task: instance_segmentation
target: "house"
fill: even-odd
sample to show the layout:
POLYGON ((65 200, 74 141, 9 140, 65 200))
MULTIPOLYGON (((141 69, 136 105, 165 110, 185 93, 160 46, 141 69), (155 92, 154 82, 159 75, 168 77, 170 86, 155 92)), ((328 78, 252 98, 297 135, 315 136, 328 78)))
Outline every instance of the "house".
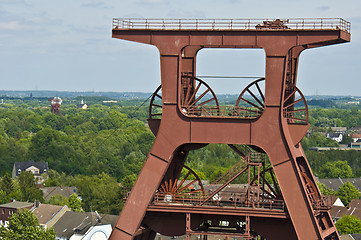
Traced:
POLYGON ((349 142, 348 147, 353 149, 357 149, 361 148, 361 140, 360 139, 355 142, 350 143, 349 142))
POLYGON ((14 179, 20 175, 22 171, 29 171, 33 173, 35 177, 40 177, 42 173, 47 173, 49 169, 48 167, 48 163, 46 162, 36 162, 32 160, 31 160, 27 162, 15 162, 13 167, 12 174, 12 178, 14 179))
POLYGON ((82 235, 74 234, 71 238, 71 240, 78 240, 76 239, 83 240, 106 240, 109 238, 112 231, 112 227, 111 224, 105 224, 107 225, 103 225, 91 226, 84 235, 82 235))
POLYGON ((39 221, 40 226, 41 226, 47 229, 52 227, 66 212, 71 211, 65 204, 65 206, 61 206, 46 204, 37 203, 31 210, 38 219, 39 221))
POLYGON ((104 239, 108 239, 115 224, 118 218, 119 217, 115 215, 99 214, 93 212, 89 213, 73 212, 66 212, 53 226, 56 233, 56 239, 61 240, 75 240, 82 239, 93 240, 97 239, 101 240, 104 239))
POLYGON ((80 104, 77 104, 77 107, 83 109, 87 109, 88 105, 84 103, 83 99, 82 99, 80 104))
POLYGON ((343 135, 347 133, 347 128, 345 127, 331 127, 332 132, 334 133, 341 134, 343 135))
POLYGON ((361 209, 361 200, 359 199, 352 199, 350 203, 349 204, 349 208, 357 208, 361 209))
POLYGON ((68 187, 59 186, 55 187, 44 187, 40 189, 43 191, 45 201, 49 201, 52 196, 60 195, 64 197, 69 198, 71 194, 77 193, 77 191, 76 187, 68 187))
POLYGON ((351 135, 350 133, 350 137, 353 139, 353 142, 356 142, 361 139, 361 134, 359 133, 353 133, 351 135))
POLYGON ((353 184, 358 190, 359 191, 361 191, 361 178, 342 178, 324 179, 320 179, 322 178, 318 179, 319 182, 325 184, 327 188, 332 189, 330 190, 338 191, 338 188, 342 186, 345 182, 349 182, 353 184))
POLYGON ((8 222, 8 219, 14 214, 18 213, 19 211, 20 210, 25 209, 29 209, 30 210, 34 205, 34 203, 24 202, 17 201, 13 201, 13 202, 0 205, 0 224, 6 226, 8 222))
POLYGON ((349 129, 349 132, 361 133, 361 126, 356 126, 358 127, 353 127, 349 129))
POLYGON ((346 207, 342 206, 332 206, 330 210, 329 211, 330 214, 332 218, 335 222, 339 219, 343 217, 344 215, 348 215, 348 209, 346 207))
POLYGON ((341 142, 343 138, 343 134, 339 133, 327 133, 326 137, 338 142, 339 143, 341 142))
POLYGON ((348 234, 344 235, 341 235, 340 238, 342 240, 361 240, 361 234, 348 234))

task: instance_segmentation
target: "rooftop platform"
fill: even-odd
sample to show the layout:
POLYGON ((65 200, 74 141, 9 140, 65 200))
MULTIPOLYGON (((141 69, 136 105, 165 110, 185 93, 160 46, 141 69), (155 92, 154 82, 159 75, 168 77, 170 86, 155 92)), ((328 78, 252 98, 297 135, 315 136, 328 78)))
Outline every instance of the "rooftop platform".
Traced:
POLYGON ((341 30, 350 33, 351 23, 341 18, 298 18, 276 19, 150 19, 128 18, 113 18, 113 29, 134 30, 157 30, 162 31, 173 30, 184 30, 188 31, 193 30, 200 31, 204 30, 221 31, 257 30, 272 31, 286 30, 290 31, 295 30, 341 30))

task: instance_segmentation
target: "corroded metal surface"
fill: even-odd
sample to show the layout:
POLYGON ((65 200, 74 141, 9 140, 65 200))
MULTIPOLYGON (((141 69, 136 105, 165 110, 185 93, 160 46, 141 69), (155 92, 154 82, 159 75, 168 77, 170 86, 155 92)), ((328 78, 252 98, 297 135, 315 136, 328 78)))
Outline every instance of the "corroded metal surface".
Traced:
POLYGON ((327 205, 321 195, 305 155, 299 143, 306 132, 308 127, 307 104, 301 92, 297 87, 297 67, 300 53, 307 49, 348 42, 350 41, 350 23, 341 19, 178 19, 114 19, 112 37, 156 46, 160 52, 161 74, 161 86, 151 103, 149 125, 156 138, 141 172, 124 207, 110 238, 111 240, 154 239, 155 231, 171 236, 181 235, 204 234, 230 236, 237 235, 249 239, 259 236, 268 239, 322 239, 327 240, 340 239, 327 210, 327 205), (250 168, 242 171, 252 171, 259 174, 253 180, 249 178, 249 185, 246 195, 236 194, 230 197, 233 201, 218 201, 212 197, 208 199, 192 198, 190 193, 187 198, 180 198, 174 194, 170 197, 158 192, 162 186, 168 193, 177 186, 178 180, 189 152, 211 143, 222 143, 230 145, 237 152, 236 146, 245 145, 258 152, 267 154, 274 174, 271 181, 264 181, 266 168, 258 162, 247 161, 250 168), (197 52, 203 48, 262 48, 266 53, 266 70, 264 80, 264 90, 259 87, 260 81, 257 81, 244 90, 253 94, 251 102, 240 93, 240 100, 252 105, 245 108, 239 105, 223 107, 218 104, 217 97, 209 86, 195 76, 197 52), (282 209, 264 207, 282 200, 282 209), (284 218, 280 219, 275 211, 281 211, 284 218), (269 197, 267 201, 259 196, 269 197), (251 91, 252 85, 257 90, 251 91), (251 205, 249 199, 255 200, 251 205))

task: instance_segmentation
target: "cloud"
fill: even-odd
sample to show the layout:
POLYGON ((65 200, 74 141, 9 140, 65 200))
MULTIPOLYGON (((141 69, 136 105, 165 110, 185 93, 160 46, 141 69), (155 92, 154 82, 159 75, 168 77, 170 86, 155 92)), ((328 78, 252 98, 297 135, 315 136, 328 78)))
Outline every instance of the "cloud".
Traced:
POLYGON ((0 29, 5 30, 18 30, 22 29, 22 26, 16 21, 11 21, 7 22, 0 22, 0 29))

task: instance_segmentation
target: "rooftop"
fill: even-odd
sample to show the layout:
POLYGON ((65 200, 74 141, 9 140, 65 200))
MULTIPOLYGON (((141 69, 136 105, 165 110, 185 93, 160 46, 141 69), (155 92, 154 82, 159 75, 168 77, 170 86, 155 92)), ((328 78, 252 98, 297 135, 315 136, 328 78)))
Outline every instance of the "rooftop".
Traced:
POLYGON ((38 218, 40 224, 45 224, 53 218, 64 206, 60 206, 47 204, 40 204, 39 207, 35 208, 33 211, 34 215, 38 218))
POLYGON ((42 190, 44 195, 44 199, 47 201, 53 196, 57 195, 61 195, 64 197, 68 197, 73 194, 76 193, 77 193, 77 191, 76 187, 64 187, 59 186, 55 187, 45 187, 40 189, 42 190))
POLYGON ((5 208, 21 209, 22 208, 31 207, 35 204, 33 203, 25 202, 15 201, 13 202, 0 205, 0 207, 5 208))
POLYGON ((69 211, 64 214, 57 222, 54 226, 54 229, 57 234, 57 237, 62 237, 69 238, 75 233, 85 233, 91 226, 100 225, 111 224, 113 228, 119 216, 112 215, 100 214, 100 223, 98 222, 96 213, 89 213, 73 212, 69 211))

